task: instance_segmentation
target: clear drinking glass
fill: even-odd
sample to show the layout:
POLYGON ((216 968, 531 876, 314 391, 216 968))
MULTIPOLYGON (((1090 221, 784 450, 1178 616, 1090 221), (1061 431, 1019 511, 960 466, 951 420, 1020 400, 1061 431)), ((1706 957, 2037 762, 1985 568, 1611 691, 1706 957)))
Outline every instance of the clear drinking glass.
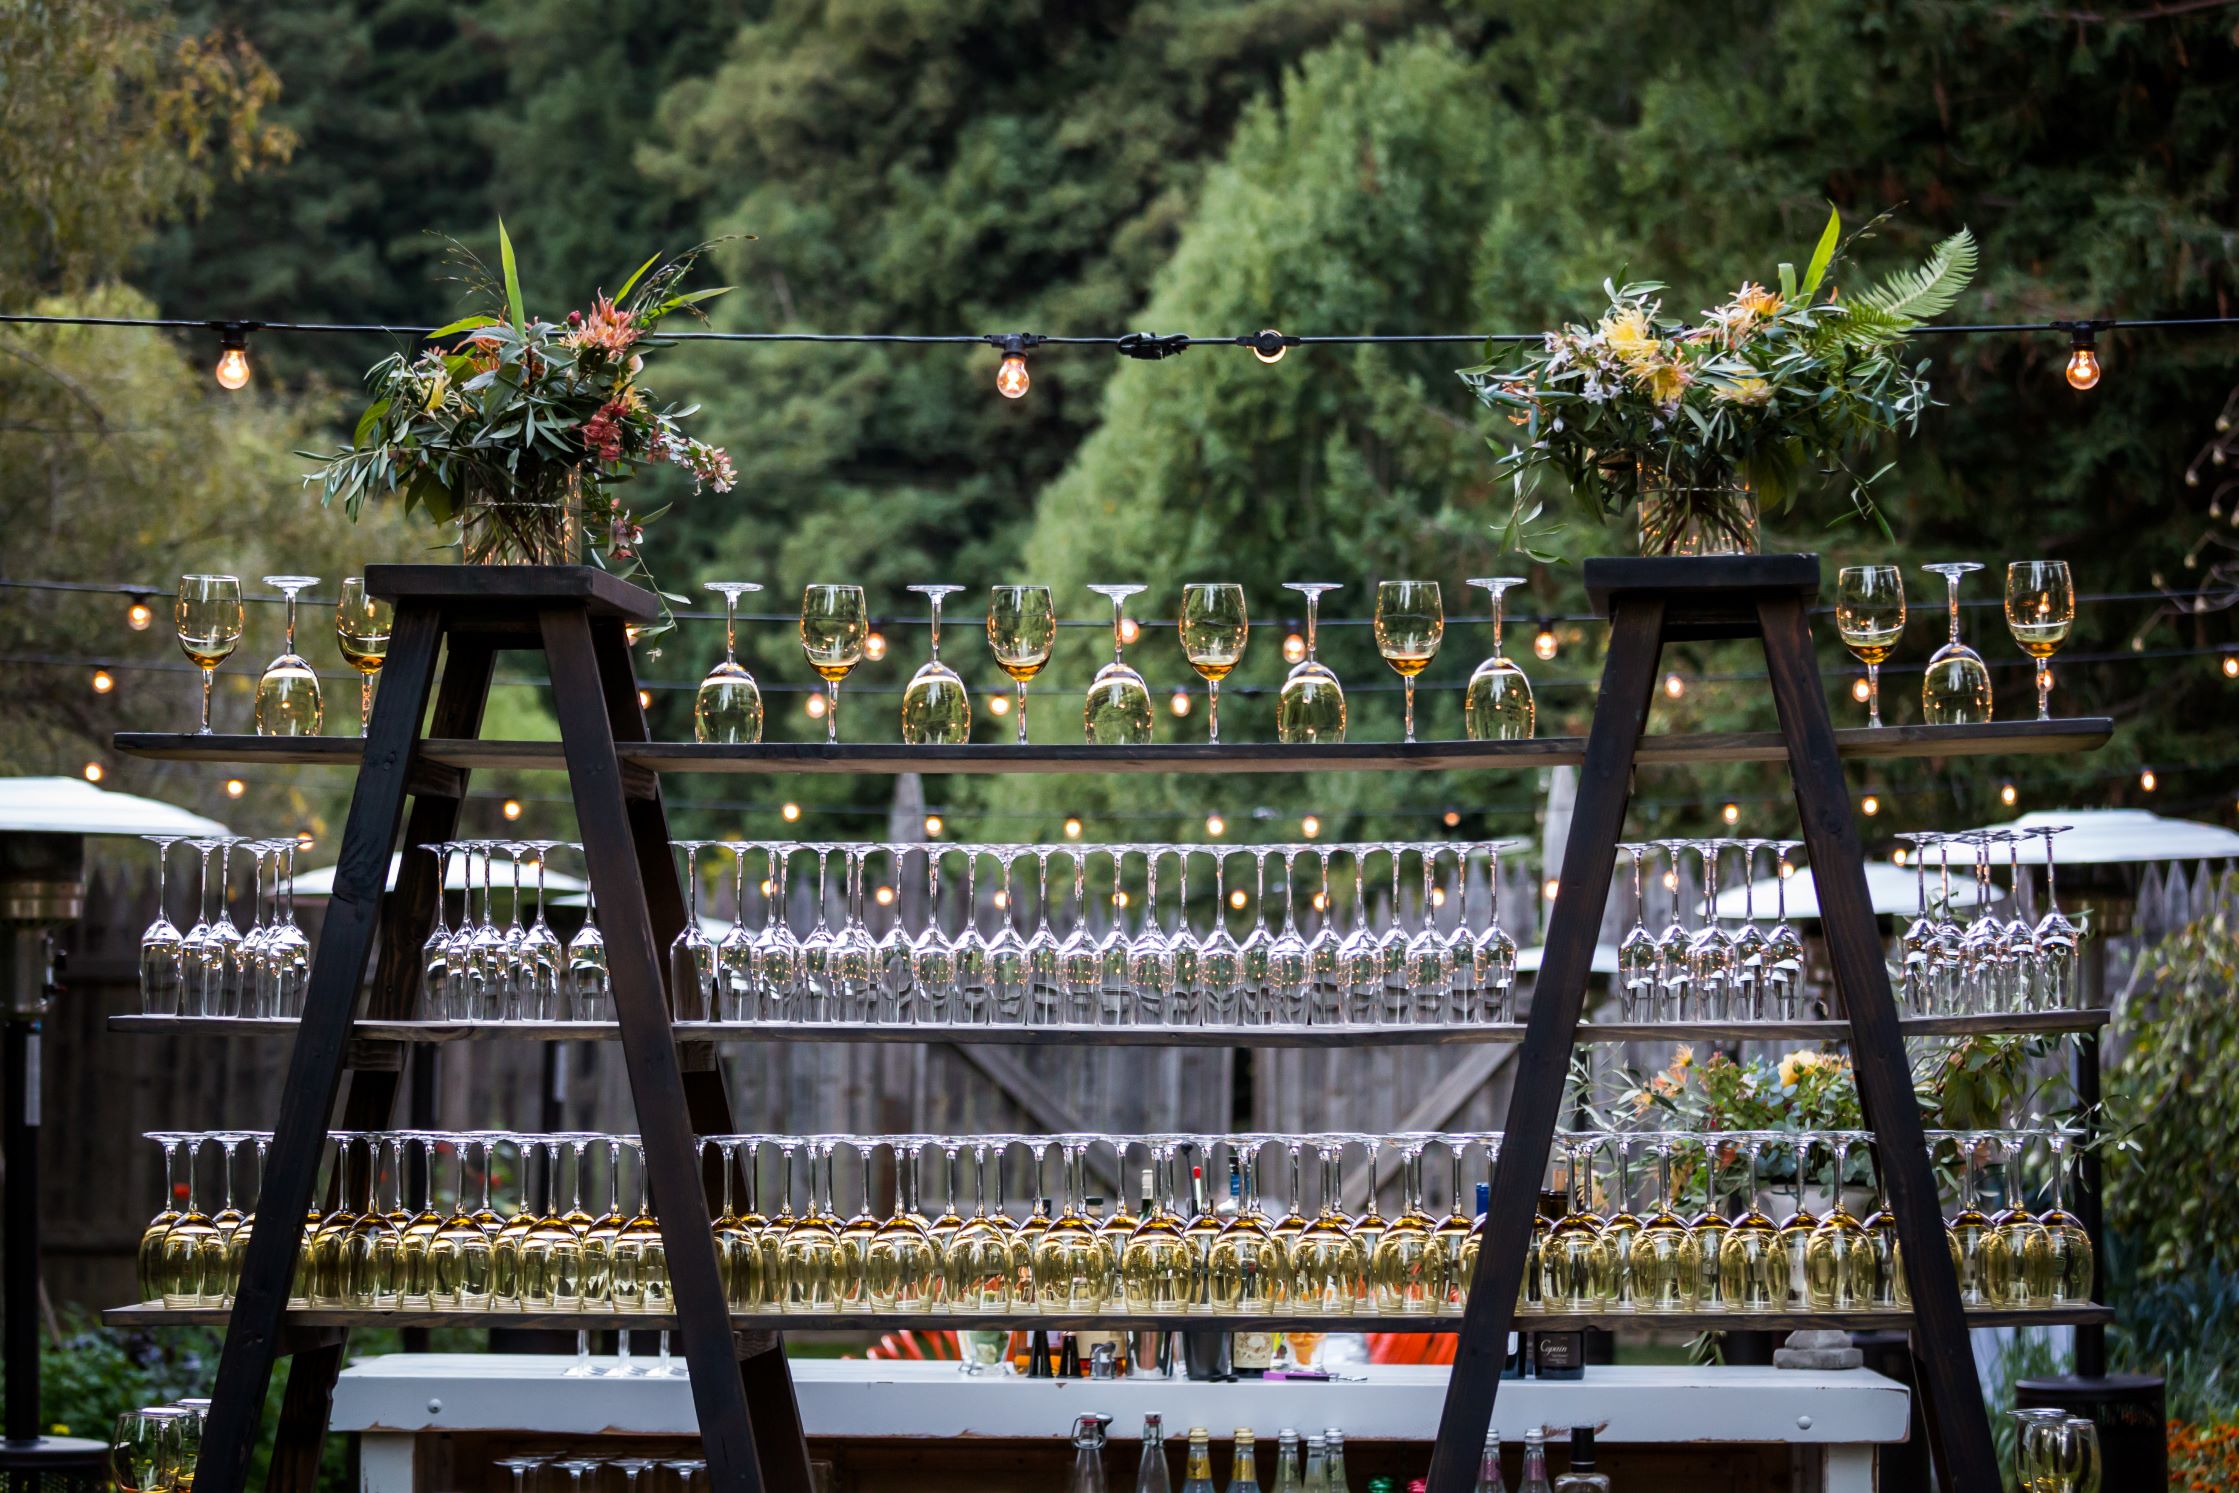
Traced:
POLYGON ((1974 562, 1954 562, 1924 566, 1923 570, 1943 576, 1947 584, 1949 634, 1947 643, 1931 656, 1924 678, 1922 699, 1924 722, 1936 725, 1963 725, 1989 722, 1993 717, 1992 685, 1986 666, 1978 653, 1961 642, 1959 596, 1962 577, 1984 567, 1974 562))
POLYGON ((212 735, 211 716, 212 691, 216 669, 238 647, 244 628, 244 612, 238 577, 226 575, 185 574, 177 582, 174 607, 175 632, 182 649, 202 673, 201 714, 197 734, 212 735))
POLYGON ((964 682, 956 672, 941 661, 939 654, 942 604, 945 597, 964 588, 957 585, 910 585, 907 589, 927 597, 930 605, 930 658, 910 679, 904 692, 901 710, 901 738, 905 744, 961 745, 969 742, 971 725, 970 701, 964 682))
POLYGON ((393 625, 393 604, 368 593, 363 577, 345 578, 336 606, 335 621, 338 648, 343 660, 360 673, 361 735, 369 733, 375 678, 384 664, 393 625))
POLYGON ((2075 613, 2075 595, 2068 563, 2054 559, 2011 562, 2007 570, 2004 610, 2009 630, 2020 648, 2034 660, 2039 720, 2049 720, 2050 659, 2070 633, 2075 613))
POLYGON ((813 584, 804 588, 798 634, 808 663, 826 683, 826 708, 827 744, 837 744, 837 699, 840 683, 862 659, 869 634, 869 622, 863 589, 855 585, 813 584))
POLYGON ((1527 739, 1534 735, 1536 710, 1532 691, 1524 672, 1504 654, 1502 645, 1503 625, 1503 597, 1506 590, 1524 582, 1522 577, 1470 578, 1467 584, 1485 589, 1491 598, 1494 652, 1473 671, 1465 696, 1465 723, 1470 740, 1504 740, 1527 739))
POLYGON ((757 682, 736 660, 735 635, 738 597, 763 590, 759 584, 740 582, 708 582, 704 589, 722 595, 725 608, 725 651, 723 660, 712 668, 697 689, 694 705, 695 740, 703 743, 752 744, 761 742, 764 724, 764 703, 757 682))
POLYGON ((1307 611, 1305 657, 1289 671, 1278 697, 1277 724, 1278 739, 1285 744, 1326 742, 1341 743, 1346 735, 1347 709, 1343 690, 1335 673, 1317 660, 1318 602, 1324 592, 1340 589, 1338 583, 1285 583, 1285 587, 1305 596, 1307 611))
POLYGON ((155 886, 156 916, 140 937, 140 982, 143 1013, 153 1015, 179 1015, 185 982, 184 935, 165 915, 165 878, 169 849, 183 837, 167 835, 144 835, 157 850, 155 886))
POLYGON ((1245 594, 1241 585, 1233 583, 1193 583, 1183 586, 1179 632, 1188 662, 1208 684, 1209 710, 1209 743, 1219 743, 1218 713, 1221 683, 1240 661, 1247 643, 1249 625, 1245 594))
POLYGON ((316 736, 323 720, 323 705, 316 673, 295 651, 297 603, 300 590, 318 583, 314 577, 282 575, 264 577, 265 583, 279 588, 286 597, 286 642, 283 654, 268 664, 258 683, 255 699, 255 728, 259 736, 316 736))
POLYGON ((1901 572, 1891 564, 1845 567, 1839 572, 1835 619, 1841 640, 1867 668, 1870 727, 1880 727, 1878 669, 1894 651, 1903 631, 1906 615, 1901 572))
POLYGON ((1374 632, 1381 657, 1401 675, 1404 687, 1404 740, 1410 744, 1416 740, 1414 722, 1415 680, 1435 658, 1443 638, 1444 622, 1441 591, 1436 581, 1380 581, 1377 592, 1374 632))
POLYGON ((1015 682, 1016 744, 1028 744, 1027 717, 1028 684, 1047 663, 1053 650, 1056 627, 1052 597, 1047 585, 1000 585, 992 587, 985 624, 991 651, 999 667, 1015 682))
POLYGON ((113 1426, 111 1444, 111 1471, 120 1493, 165 1493, 180 1486, 181 1458, 185 1442, 182 1422, 193 1419, 192 1412, 175 1407, 133 1409, 118 1416, 113 1426))
POLYGON ((1148 689, 1141 675, 1124 662, 1125 599, 1148 588, 1140 584, 1094 585, 1087 588, 1112 600, 1114 659, 1099 670, 1092 681, 1084 704, 1084 732, 1088 744, 1130 746, 1148 745, 1153 739, 1153 717, 1148 689))

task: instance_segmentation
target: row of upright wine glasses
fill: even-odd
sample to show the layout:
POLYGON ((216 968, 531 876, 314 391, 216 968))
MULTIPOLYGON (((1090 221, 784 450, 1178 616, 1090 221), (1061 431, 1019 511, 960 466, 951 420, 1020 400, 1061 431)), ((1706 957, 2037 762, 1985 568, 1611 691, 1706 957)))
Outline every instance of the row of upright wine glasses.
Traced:
POLYGON ((1919 1016, 2066 1010, 2080 1001, 2077 975, 2083 932, 2059 911, 2054 883, 2053 840, 2070 826, 2042 826, 2025 830, 1989 829, 1952 833, 1916 832, 1897 835, 1911 845, 1916 878, 1917 912, 1901 937, 1902 977, 1898 993, 1907 1010, 1919 1016), (2047 910, 2033 925, 2021 912, 2021 850, 2025 841, 2042 838, 2047 910), (2009 864, 2011 918, 1996 916, 1992 873, 2001 848, 2009 864), (1972 898, 1954 898, 1951 882, 1954 847, 1961 851, 1962 877, 1972 870, 1972 898), (1926 880, 1931 857, 1936 861, 1940 888, 1932 897, 1926 880), (1960 920, 1960 902, 1971 901, 1973 916, 1960 920))
MULTIPOLYGON (((2055 560, 2013 561, 2007 568, 2003 610, 2010 634, 2036 665, 2037 720, 2049 720, 2050 659, 2069 635, 2075 615, 2075 590, 2067 562, 2055 560)), ((1869 725, 1881 727, 1878 668, 1892 656, 1904 629, 1906 608, 1901 570, 1891 564, 1847 567, 1839 571, 1836 619, 1840 639, 1866 667, 1869 725)), ((1980 724, 1993 719, 1993 691, 1988 669, 1980 654, 1961 642, 1959 590, 1963 576, 1985 568, 1977 562, 1955 562, 1923 566, 1946 581, 1949 622, 1948 640, 1930 658, 1922 683, 1922 720, 1931 725, 1980 724)))
MULTIPOLYGON (((722 1160, 723 1206, 713 1225, 725 1296, 733 1312, 1077 1312, 1410 1315, 1460 1312, 1474 1274, 1499 1133, 1351 1134, 853 1136, 740 1134, 701 1139, 722 1160), (1102 1158, 1109 1176, 1139 1178, 1137 1211, 1088 1192, 1089 1164, 1102 1158), (1397 1218, 1380 1215, 1374 1180, 1382 1151, 1395 1154, 1405 1195, 1397 1218), (1023 1151, 1030 1209, 1016 1219, 1003 1201, 1005 1174, 1023 1151), (1427 1154, 1447 1161, 1446 1214, 1433 1214, 1423 1187, 1427 1154), (835 1157, 848 1152, 860 1207, 843 1218, 835 1157), (1268 1153, 1288 1167, 1282 1212, 1261 1187, 1268 1153), (1370 1180, 1358 1213, 1348 1204, 1343 1166, 1353 1154, 1370 1180), (928 1165, 947 1196, 938 1215, 919 1201, 928 1165), (1228 1199, 1216 1202, 1204 1183, 1225 1161, 1228 1199), (1309 1198, 1301 1169, 1308 1152, 1318 1163, 1318 1197, 1309 1198), (1475 1212, 1465 1211, 1465 1172, 1477 1174, 1475 1212), (960 1212, 968 1158, 974 1212, 960 1212), (1058 1161, 1059 1189, 1043 1192, 1050 1160, 1058 1161)), ((1562 1186, 1542 1192, 1519 1305, 1524 1311, 1671 1312, 1903 1309, 1910 1301, 1886 1196, 1860 1220, 1843 1197, 1875 1145, 1866 1131, 1571 1132, 1557 1136, 1562 1186), (1796 1206, 1778 1223, 1761 1205, 1766 1155, 1791 1166, 1796 1206)), ((295 1297, 308 1307, 461 1311, 671 1311, 667 1259, 634 1136, 394 1131, 335 1133, 338 1207, 303 1219, 295 1297), (510 1215, 493 1206, 493 1179, 505 1172, 516 1198, 510 1215), (622 1184, 623 1152, 633 1153, 634 1187, 622 1184)), ((2055 1130, 1930 1131, 1930 1157, 1959 1163, 1958 1202, 1944 1229, 1965 1304, 1982 1309, 2052 1309, 2089 1300, 2093 1243, 2063 1203, 2068 1134, 2055 1130), (2050 1207, 2032 1212, 2013 1164, 2040 1141, 2052 1150, 2050 1207), (2003 1206, 1986 1213, 1980 1177, 1995 1169, 2003 1206)), ((262 1135, 161 1133, 173 1194, 185 1202, 152 1218, 140 1250, 144 1294, 173 1308, 228 1304, 256 1216, 234 1205, 235 1150, 262 1135), (224 1159, 225 1207, 205 1216, 197 1199, 196 1158, 212 1143, 224 1159)))
POLYGON ((1208 845, 860 844, 682 841, 695 904, 669 954, 680 1018, 730 1021, 1075 1025, 1372 1024, 1512 1019, 1518 944, 1499 924, 1499 855, 1520 842, 1208 845), (744 910, 750 861, 759 856, 765 920, 758 931, 742 920, 712 940, 697 917, 697 855, 716 848, 730 853, 735 908, 744 910), (787 877, 802 856, 814 859, 816 926, 798 938, 785 917, 787 877), (1211 861, 1213 918, 1204 933, 1194 927, 1188 876, 1198 858, 1211 861), (866 866, 884 861, 889 879, 876 900, 893 908, 891 923, 875 936, 866 918, 866 866), (826 921, 823 887, 832 860, 844 862, 844 922, 835 929, 826 921), (981 932, 978 876, 985 861, 999 872, 994 934, 981 932), (1390 923, 1375 928, 1366 909, 1370 886, 1388 874, 1390 923), (1254 894, 1227 883, 1231 861, 1251 859, 1254 894), (1402 921, 1403 881, 1420 881, 1414 928, 1402 921), (1282 870, 1280 922, 1267 893, 1270 860, 1282 870), (1230 912, 1251 909, 1244 939, 1230 935, 1230 912), (1101 860, 1110 870, 1090 891, 1090 866, 1101 860), (1160 910, 1161 890, 1170 890, 1171 924, 1160 910), (1350 900, 1349 927, 1340 932, 1340 906, 1350 900), (1370 872, 1374 855, 1387 861, 1382 876, 1370 872), (1350 897, 1337 873, 1350 869, 1350 897))
POLYGON ((178 835, 144 835, 157 848, 156 917, 141 936, 139 969, 143 1011, 159 1015, 285 1017, 300 1016, 308 981, 311 944, 295 920, 295 857, 302 844, 297 838, 265 839, 234 837, 183 839, 198 855, 201 892, 198 917, 184 933, 168 919, 164 908, 165 872, 171 847, 183 841, 178 835), (224 893, 230 884, 232 857, 237 850, 251 861, 253 878, 250 924, 246 932, 235 925, 224 893), (216 876, 212 875, 212 854, 218 856, 216 876))
MULTIPOLYGON (((1209 741, 1219 742, 1220 683, 1240 664, 1249 638, 1249 608, 1241 584, 1192 582, 1182 588, 1178 633, 1186 659, 1207 685, 1209 741)), ((1090 744, 1134 746, 1152 742, 1154 716, 1148 684, 1125 660, 1124 649, 1141 631, 1125 614, 1125 602, 1146 585, 1089 586, 1112 603, 1114 655, 1093 678, 1083 703, 1083 734, 1090 744)), ((829 742, 838 742, 838 685, 867 654, 871 632, 865 595, 858 585, 811 585, 804 589, 799 626, 803 655, 827 686, 821 707, 829 742)), ((1026 744, 1028 687, 1052 656, 1057 626, 1051 590, 1042 584, 991 587, 984 625, 995 662, 1014 681, 1017 742, 1026 744)), ((1305 598, 1306 627, 1302 648, 1277 696, 1276 735, 1285 744, 1344 740, 1348 710, 1341 682, 1318 657, 1318 611, 1320 596, 1341 586, 1315 582, 1286 584, 1305 598)), ((1399 580, 1378 583, 1373 627, 1380 654, 1404 681, 1406 741, 1414 741, 1414 683, 1440 650, 1445 626, 1441 588, 1435 581, 1399 580)), ((901 740, 912 745, 961 745, 971 740, 971 710, 967 685, 940 656, 943 601, 965 587, 927 584, 907 588, 928 598, 931 657, 905 686, 900 718, 901 740)), ((750 582, 714 582, 707 586, 726 603, 725 656, 704 679, 695 698, 695 735, 701 742, 752 743, 761 740, 765 710, 758 685, 736 659, 737 598, 763 588, 750 582)), ((1534 734, 1534 701, 1524 672, 1502 652, 1501 596, 1522 577, 1471 579, 1492 597, 1493 653, 1473 672, 1465 695, 1465 725, 1472 740, 1522 739, 1534 734)))
MULTIPOLYGON (((211 702, 215 671, 237 648, 244 632, 245 618, 239 578, 230 575, 190 574, 180 576, 174 598, 175 633, 184 653, 202 672, 199 734, 211 734, 211 702)), ((315 670, 295 650, 299 592, 318 583, 314 576, 274 575, 262 578, 286 597, 285 647, 260 676, 254 700, 255 733, 266 736, 318 736, 323 722, 323 697, 315 670)), ((369 726, 375 677, 384 663, 393 624, 392 604, 369 594, 361 577, 345 579, 335 610, 335 633, 341 657, 360 674, 361 733, 369 726)))

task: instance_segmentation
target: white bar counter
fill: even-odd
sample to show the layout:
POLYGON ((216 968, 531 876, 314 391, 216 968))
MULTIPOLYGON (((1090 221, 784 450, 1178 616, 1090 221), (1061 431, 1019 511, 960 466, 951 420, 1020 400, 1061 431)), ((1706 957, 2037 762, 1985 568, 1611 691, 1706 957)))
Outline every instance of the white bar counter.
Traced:
MULTIPOLYGON (((1062 1438, 1079 1413, 1109 1413, 1113 1440, 1132 1440, 1147 1413, 1161 1414, 1171 1439, 1200 1424, 1224 1441, 1235 1427, 1250 1426, 1270 1446, 1279 1428, 1341 1426, 1350 1440, 1427 1442, 1435 1436, 1447 1379, 1445 1367, 1368 1365, 1350 1369, 1360 1380, 1192 1382, 1185 1379, 1031 1380, 1000 1371, 966 1376, 954 1362, 794 1359, 790 1365, 807 1436, 851 1439, 1062 1438)), ((1909 1405, 1905 1387, 1868 1370, 1822 1372, 1711 1366, 1600 1366, 1579 1381, 1506 1380, 1497 1397, 1495 1422, 1504 1440, 1517 1441, 1528 1427, 1600 1423, 1603 1444, 1787 1443, 1798 1448, 1803 1485, 1835 1493, 1869 1493, 1876 1486, 1874 1446, 1907 1438, 1909 1405)), ((415 1486, 414 1443, 423 1435, 500 1431, 546 1436, 691 1435, 697 1427, 680 1356, 675 1377, 567 1377, 574 1358, 559 1355, 399 1354, 361 1360, 340 1374, 330 1427, 360 1434, 363 1493, 410 1493, 415 1486)), ((603 1355, 591 1361, 601 1371, 616 1363, 603 1355)))

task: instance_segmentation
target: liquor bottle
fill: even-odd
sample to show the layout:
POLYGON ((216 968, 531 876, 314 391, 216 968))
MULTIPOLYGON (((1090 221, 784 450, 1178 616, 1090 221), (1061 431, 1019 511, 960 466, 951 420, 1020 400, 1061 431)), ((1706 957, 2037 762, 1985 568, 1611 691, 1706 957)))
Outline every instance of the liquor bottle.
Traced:
POLYGON ((1028 1332, 1026 1378, 1051 1378, 1048 1334, 1044 1329, 1035 1329, 1028 1332))
POLYGON ((1488 1429, 1474 1493, 1506 1493, 1501 1461, 1500 1439, 1496 1429, 1488 1429))
POLYGON ((1327 1463, 1327 1493, 1350 1493, 1345 1466, 1343 1433, 1339 1428, 1332 1427, 1325 1430, 1323 1437, 1326 1449, 1327 1463))
POLYGON ((1324 1439, 1321 1435, 1310 1435, 1307 1439, 1302 1493, 1329 1493, 1328 1465, 1324 1439))
MULTIPOLYGON (((1527 1349, 1531 1373, 1542 1379, 1582 1379, 1585 1349, 1583 1332, 1531 1332, 1527 1349)), ((1545 1288, 1546 1274, 1544 1252, 1547 1240, 1557 1221, 1570 1212, 1570 1195, 1568 1187, 1541 1191, 1538 1215, 1533 1224, 1534 1245, 1528 1265, 1528 1274, 1539 1278, 1532 1292, 1534 1309, 1549 1310, 1555 1307, 1545 1288)))
POLYGON ((1180 1493, 1216 1493, 1212 1475, 1209 1442, 1209 1431, 1204 1426, 1190 1428, 1188 1435, 1185 1474, 1180 1493))
MULTIPOLYGON (((1209 1208, 1202 1166, 1191 1166, 1191 1204, 1194 1214, 1183 1234, 1193 1253, 1192 1304, 1209 1306, 1209 1247, 1224 1224, 1209 1208)), ((1183 1333, 1186 1377, 1200 1381, 1225 1381, 1232 1378, 1230 1334, 1215 1330, 1190 1330, 1183 1333)))
POLYGON ((1249 1428, 1238 1428, 1234 1434, 1231 1478, 1225 1493, 1260 1493, 1260 1485, 1257 1477, 1254 1433, 1249 1428))
POLYGON ((1302 1493, 1302 1476, 1300 1464, 1300 1445, 1299 1434, 1295 1429, 1285 1428, 1279 1432, 1277 1471, 1272 1493, 1302 1493))
POLYGON ((1554 1483, 1554 1493, 1611 1493, 1611 1478, 1595 1470, 1594 1428, 1590 1426, 1572 1427, 1569 1470, 1554 1483))
MULTIPOLYGON (((1141 1457, 1136 1484, 1136 1493, 1170 1493, 1171 1485, 1165 1450, 1162 1418, 1156 1413, 1145 1415, 1142 1437, 1141 1457)), ((1192 1468, 1199 1445, 1199 1432, 1193 1431, 1191 1440, 1192 1468)), ((1207 1482, 1209 1489, 1209 1464, 1207 1482)))
POLYGON ((1101 1414, 1086 1414, 1076 1417, 1071 1442, 1077 1451, 1066 1493, 1107 1493, 1107 1483, 1103 1469, 1102 1454, 1105 1443, 1105 1428, 1110 1422, 1110 1416, 1101 1414))
POLYGON ((1071 1331, 1059 1331, 1061 1345, 1058 1358, 1057 1376, 1069 1379, 1083 1377, 1083 1370, 1078 1347, 1078 1334, 1071 1331))
POLYGON ((1552 1493, 1542 1433, 1537 1427, 1526 1431, 1522 1481, 1517 1493, 1552 1493))

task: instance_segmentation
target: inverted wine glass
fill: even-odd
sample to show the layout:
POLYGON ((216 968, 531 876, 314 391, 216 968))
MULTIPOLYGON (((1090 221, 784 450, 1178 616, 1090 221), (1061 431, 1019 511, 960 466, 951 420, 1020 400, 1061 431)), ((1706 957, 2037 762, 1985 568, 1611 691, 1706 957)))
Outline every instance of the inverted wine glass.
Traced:
POLYGON ((1303 594, 1307 606, 1305 657, 1289 671, 1277 700, 1277 731, 1279 740, 1286 744, 1327 742, 1341 743, 1345 736, 1348 709, 1338 676, 1318 659, 1318 603, 1324 593, 1341 588, 1337 583, 1285 583, 1285 588, 1303 594))
POLYGON ((965 588, 958 585, 918 584, 906 588, 927 597, 930 605, 930 658, 910 679, 904 691, 901 710, 901 736, 904 743, 914 745, 960 745, 969 742, 971 723, 970 700, 963 679, 940 659, 941 606, 946 596, 965 588))
POLYGON ((1153 737, 1153 718, 1148 689, 1141 675, 1124 663, 1125 621, 1125 599, 1148 588, 1139 584, 1093 585, 1087 588, 1110 599, 1113 611, 1114 659, 1099 670, 1092 681, 1084 705, 1084 730, 1087 743, 1098 745, 1137 746, 1150 744, 1153 737))
POLYGON ((1488 591, 1491 602, 1494 652, 1473 671, 1465 695, 1465 724, 1470 740, 1526 740, 1534 735, 1536 710, 1530 684, 1523 671, 1503 651, 1503 598, 1506 590, 1524 582, 1522 577, 1469 578, 1468 584, 1488 591))
POLYGON ((1935 725, 1965 725, 1989 722, 1993 717, 1992 685, 1986 666, 1979 654, 1961 642, 1959 594, 1962 577, 1984 567, 1975 562, 1953 562, 1923 566, 1924 570, 1946 578, 1949 632, 1948 642, 1931 656, 1924 678, 1922 699, 1924 722, 1935 725))
POLYGON ((735 641, 738 597, 764 589, 756 583, 726 581, 707 583, 704 589, 722 596, 725 608, 725 657, 707 673, 696 691, 694 706, 695 739, 701 743, 753 744, 761 741, 764 724, 764 703, 758 685, 749 672, 737 663, 735 641))
POLYGON ((315 577, 288 575, 264 576, 265 583, 281 590, 286 598, 285 648, 266 668, 257 685, 254 709, 257 735, 263 736, 317 736, 323 719, 323 704, 316 674, 295 649, 295 633, 299 592, 318 583, 315 577))
POLYGON ((143 835, 157 849, 155 888, 156 916, 143 933, 140 942, 140 980, 143 1012, 153 1015, 179 1015, 185 979, 184 936, 165 913, 165 876, 170 848, 184 837, 172 835, 143 835))

